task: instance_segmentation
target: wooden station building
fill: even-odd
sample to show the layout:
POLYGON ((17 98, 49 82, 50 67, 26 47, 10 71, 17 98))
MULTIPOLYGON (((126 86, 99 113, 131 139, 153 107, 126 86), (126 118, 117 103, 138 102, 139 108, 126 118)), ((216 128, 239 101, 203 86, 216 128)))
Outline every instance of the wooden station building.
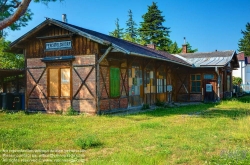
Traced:
POLYGON ((232 70, 239 66, 235 51, 226 51, 220 52, 185 54, 186 46, 184 45, 184 53, 177 55, 172 55, 166 52, 156 50, 154 45, 143 46, 70 24, 56 20, 47 18, 46 20, 29 32, 25 34, 11 44, 11 48, 13 52, 25 54, 26 63, 26 110, 44 110, 48 112, 52 112, 56 110, 66 110, 69 106, 80 112, 94 114, 98 114, 127 109, 145 104, 153 105, 158 100, 164 102, 172 101, 176 102, 211 101, 215 101, 226 97, 230 97, 232 93, 232 70))

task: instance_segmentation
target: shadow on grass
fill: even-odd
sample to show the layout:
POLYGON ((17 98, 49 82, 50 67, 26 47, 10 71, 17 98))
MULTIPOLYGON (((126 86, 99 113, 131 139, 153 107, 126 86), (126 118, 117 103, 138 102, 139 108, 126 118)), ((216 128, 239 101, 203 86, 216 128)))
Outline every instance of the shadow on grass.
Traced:
MULTIPOLYGON (((205 104, 201 103, 203 104, 195 105, 188 105, 177 107, 162 108, 158 108, 154 110, 144 111, 140 111, 139 113, 135 114, 130 114, 134 116, 141 115, 145 115, 149 117, 160 117, 164 116, 179 115, 189 115, 201 113, 201 112, 206 110, 212 108, 218 104, 213 103, 209 103, 205 104)), ((123 115, 125 116, 120 116, 122 117, 131 116, 129 115, 123 115)))
MULTIPOLYGON (((189 105, 177 107, 165 108, 161 108, 151 111, 140 112, 139 114, 132 114, 135 115, 145 115, 149 117, 158 117, 174 115, 183 115, 206 118, 216 118, 225 117, 230 118, 235 120, 241 118, 246 117, 250 115, 250 110, 242 109, 229 108, 223 109, 224 108, 219 108, 216 106, 221 104, 219 103, 205 103, 207 104, 189 105)), ((233 98, 221 101, 227 104, 227 102, 236 101, 244 104, 245 102, 246 104, 250 103, 250 96, 242 96, 244 97, 237 98, 233 98)))
POLYGON ((224 110, 217 109, 215 110, 211 110, 205 111, 200 114, 200 117, 207 118, 223 117, 227 117, 232 119, 235 120, 245 117, 250 116, 250 111, 244 110, 239 109, 239 110, 232 109, 228 109, 224 110))
POLYGON ((240 109, 225 109, 215 108, 216 104, 204 104, 195 106, 194 105, 190 106, 176 108, 164 109, 156 109, 158 110, 142 113, 148 116, 157 117, 167 116, 174 115, 186 115, 192 117, 213 118, 225 117, 230 118, 235 120, 241 118, 245 117, 250 116, 250 110, 240 109))
POLYGON ((232 101, 238 101, 242 103, 250 103, 250 95, 249 94, 241 97, 235 97, 227 99, 225 100, 232 101))

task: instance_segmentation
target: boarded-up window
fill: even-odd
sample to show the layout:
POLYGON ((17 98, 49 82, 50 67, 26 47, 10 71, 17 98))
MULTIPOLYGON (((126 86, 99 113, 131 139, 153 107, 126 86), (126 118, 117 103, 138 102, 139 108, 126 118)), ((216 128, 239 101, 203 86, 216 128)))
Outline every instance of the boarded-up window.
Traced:
POLYGON ((70 78, 71 80, 70 68, 50 68, 49 71, 49 96, 52 97, 70 97, 71 90, 70 89, 70 78))
POLYGON ((111 67, 110 70, 110 97, 119 97, 120 95, 120 69, 118 68, 111 67))
POLYGON ((140 67, 135 65, 133 66, 132 67, 132 68, 128 70, 129 82, 129 96, 140 95, 142 88, 143 90, 142 83, 142 71, 140 67))
POLYGON ((70 95, 70 69, 68 68, 66 69, 61 69, 61 96, 64 97, 69 97, 70 95))
POLYGON ((201 92, 201 76, 198 74, 195 74, 191 75, 191 92, 201 92))
POLYGON ((58 90, 59 82, 58 75, 59 69, 50 69, 49 78, 50 76, 50 82, 49 80, 50 88, 49 86, 50 92, 50 96, 55 96, 53 97, 59 96, 58 93, 59 93, 58 90))

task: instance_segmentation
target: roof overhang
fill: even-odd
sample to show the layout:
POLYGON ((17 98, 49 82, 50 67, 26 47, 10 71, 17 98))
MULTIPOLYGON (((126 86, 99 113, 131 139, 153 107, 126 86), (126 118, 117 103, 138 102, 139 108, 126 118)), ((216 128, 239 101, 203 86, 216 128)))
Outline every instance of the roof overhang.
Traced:
POLYGON ((190 64, 191 64, 193 68, 208 68, 223 67, 227 66, 230 62, 233 62, 233 69, 240 67, 238 61, 236 51, 233 51, 233 53, 229 55, 231 56, 219 57, 199 57, 191 57, 186 58, 177 54, 176 56, 184 60, 190 64))
POLYGON ((75 58, 75 56, 53 56, 51 57, 45 57, 40 60, 43 62, 58 62, 69 61, 73 61, 75 58))
POLYGON ((25 73, 25 69, 0 69, 0 80, 2 80, 4 78, 13 76, 24 75, 25 73))

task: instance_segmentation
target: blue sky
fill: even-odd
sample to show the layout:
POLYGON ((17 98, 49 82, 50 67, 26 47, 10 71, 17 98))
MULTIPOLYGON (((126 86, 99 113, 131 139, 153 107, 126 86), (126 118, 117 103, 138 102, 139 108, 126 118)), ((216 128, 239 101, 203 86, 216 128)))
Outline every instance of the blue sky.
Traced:
MULTIPOLYGON (((241 30, 245 30, 245 26, 250 20, 250 0, 155 0, 165 19, 164 26, 169 27, 171 31, 170 38, 172 41, 176 41, 180 48, 183 43, 183 36, 191 44, 192 48, 197 48, 201 52, 209 52, 217 50, 236 50, 237 52, 239 39, 242 38, 241 30)), ((30 8, 34 14, 32 22, 31 20, 28 26, 23 28, 19 31, 9 31, 8 40, 13 41, 21 36, 45 20, 45 17, 49 17, 54 19, 61 20, 62 18, 61 14, 67 14, 68 23, 69 23, 106 34, 108 34, 115 29, 115 22, 116 18, 119 18, 120 27, 125 28, 126 22, 128 19, 128 10, 131 9, 133 13, 134 20, 139 25, 142 21, 142 15, 147 12, 148 6, 152 4, 153 0, 64 0, 64 2, 59 2, 51 3, 47 6, 39 3, 31 3, 30 8)))

